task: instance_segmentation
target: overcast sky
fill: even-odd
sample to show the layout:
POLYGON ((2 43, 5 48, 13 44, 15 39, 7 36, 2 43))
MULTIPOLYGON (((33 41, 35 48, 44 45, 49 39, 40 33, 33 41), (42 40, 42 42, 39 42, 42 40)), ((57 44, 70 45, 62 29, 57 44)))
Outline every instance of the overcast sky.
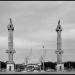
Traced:
POLYGON ((14 32, 14 48, 16 51, 16 53, 14 55, 14 61, 17 63, 23 63, 26 56, 30 54, 31 54, 30 61, 31 62, 39 62, 39 59, 42 54, 43 49, 42 48, 43 41, 45 42, 46 56, 46 61, 56 61, 57 55, 56 56, 55 52, 57 45, 57 34, 55 30, 57 26, 58 22, 59 18, 60 19, 62 27, 63 27, 62 36, 62 49, 64 50, 63 57, 63 61, 69 61, 67 60, 75 61, 75 2, 73 1, 0 1, 0 58, 2 61, 6 61, 8 56, 7 53, 5 53, 8 48, 8 33, 7 26, 9 23, 9 18, 12 18, 13 24, 15 29, 14 32), (31 47, 32 49, 32 54, 31 51, 31 47))

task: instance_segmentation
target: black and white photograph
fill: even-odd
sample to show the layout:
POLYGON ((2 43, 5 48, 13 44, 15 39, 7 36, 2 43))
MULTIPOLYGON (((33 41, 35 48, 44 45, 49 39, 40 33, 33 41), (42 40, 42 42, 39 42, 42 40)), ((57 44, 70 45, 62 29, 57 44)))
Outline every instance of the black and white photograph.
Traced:
POLYGON ((0 1, 0 74, 75 74, 75 1, 0 1))

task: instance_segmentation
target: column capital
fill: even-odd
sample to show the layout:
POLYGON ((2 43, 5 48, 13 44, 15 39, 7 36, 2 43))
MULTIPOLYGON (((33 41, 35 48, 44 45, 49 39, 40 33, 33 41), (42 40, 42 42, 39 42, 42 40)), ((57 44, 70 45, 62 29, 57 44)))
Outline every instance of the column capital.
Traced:
POLYGON ((13 54, 17 52, 14 50, 6 50, 6 53, 11 54, 13 54))
POLYGON ((58 54, 63 54, 64 51, 62 50, 56 50, 55 53, 58 54))
POLYGON ((10 19, 10 24, 7 26, 8 30, 12 30, 13 32, 14 29, 11 18, 10 19))
POLYGON ((62 29, 62 28, 60 24, 60 20, 59 19, 58 24, 56 30, 56 32, 60 31, 61 33, 62 29))

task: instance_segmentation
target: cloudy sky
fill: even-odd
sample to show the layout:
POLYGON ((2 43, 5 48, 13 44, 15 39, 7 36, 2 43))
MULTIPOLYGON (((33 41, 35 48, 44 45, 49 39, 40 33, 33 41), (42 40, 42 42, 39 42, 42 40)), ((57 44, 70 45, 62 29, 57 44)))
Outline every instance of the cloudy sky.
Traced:
POLYGON ((67 60, 75 61, 75 28, 75 2, 73 1, 0 1, 0 60, 4 61, 8 60, 8 55, 5 53, 8 48, 8 33, 7 26, 9 23, 9 18, 12 18, 13 24, 15 29, 14 32, 14 48, 16 51, 16 53, 14 55, 14 61, 17 63, 23 63, 25 58, 29 55, 31 56, 29 62, 39 62, 40 56, 42 55, 43 51, 42 46, 44 41, 45 43, 46 55, 45 59, 46 57, 45 61, 54 61, 55 63, 56 59, 57 61, 55 52, 57 45, 57 34, 55 30, 57 26, 58 22, 59 18, 60 19, 62 27, 63 27, 62 36, 62 49, 64 50, 63 57, 63 61, 69 61, 67 60), (31 51, 32 48, 32 53, 31 51))

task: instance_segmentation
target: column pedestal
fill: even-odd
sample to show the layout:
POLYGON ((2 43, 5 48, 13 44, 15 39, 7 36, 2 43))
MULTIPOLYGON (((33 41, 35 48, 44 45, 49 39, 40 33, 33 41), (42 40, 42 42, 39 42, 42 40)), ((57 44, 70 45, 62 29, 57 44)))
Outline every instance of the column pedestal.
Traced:
POLYGON ((62 63, 59 64, 58 62, 56 66, 57 71, 64 71, 64 64, 62 63))
POLYGON ((13 63, 7 63, 7 71, 15 71, 15 64, 13 63))

